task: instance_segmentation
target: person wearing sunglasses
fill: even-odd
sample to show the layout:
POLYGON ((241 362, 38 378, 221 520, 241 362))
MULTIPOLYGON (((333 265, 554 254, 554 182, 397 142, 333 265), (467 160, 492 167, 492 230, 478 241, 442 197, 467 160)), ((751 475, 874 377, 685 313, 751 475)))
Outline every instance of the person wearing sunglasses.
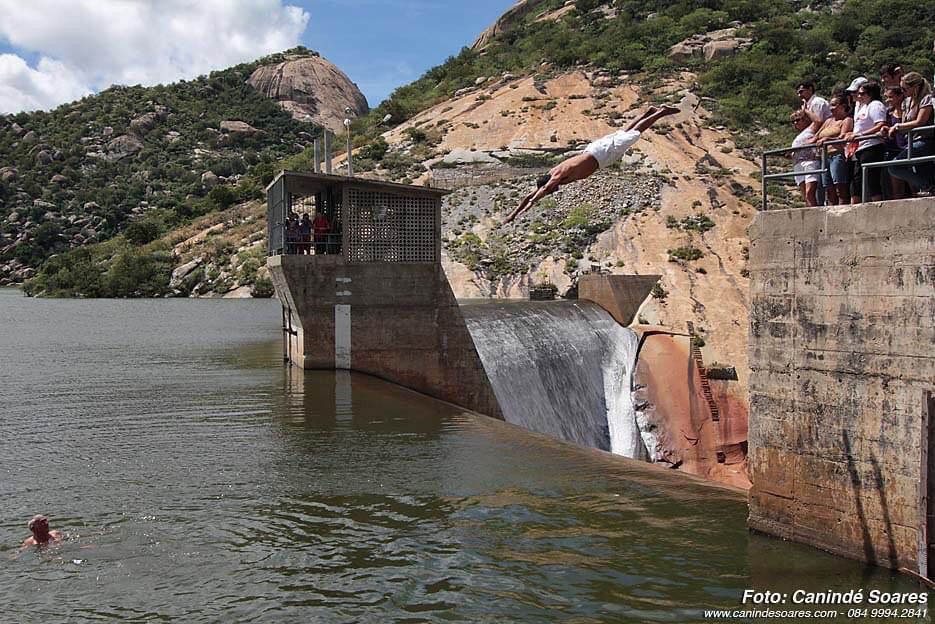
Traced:
MULTIPOLYGON (((903 76, 901 85, 906 97, 903 101, 903 120, 889 128, 888 134, 897 136, 905 133, 909 130, 933 124, 933 102, 930 85, 922 75, 916 72, 910 72, 903 76)), ((898 166, 894 164, 888 168, 890 175, 905 181, 918 191, 927 194, 935 193, 935 181, 932 163, 921 163, 914 166, 898 166)), ((931 130, 920 133, 914 133, 912 137, 912 157, 929 156, 935 154, 935 139, 931 130)), ((896 161, 907 158, 909 153, 908 149, 904 149, 895 156, 896 161)))
POLYGON ((815 86, 813 82, 809 81, 800 82, 796 87, 796 92, 801 102, 802 109, 818 117, 821 124, 832 116, 829 102, 815 93, 815 86))
POLYGON ((820 169, 820 163, 817 152, 814 148, 804 149, 812 145, 816 139, 816 131, 821 124, 816 114, 814 121, 804 109, 798 109, 791 114, 790 119, 794 127, 799 133, 793 141, 792 148, 800 148, 790 154, 794 164, 794 172, 805 174, 795 176, 795 182, 799 187, 805 200, 806 206, 812 207, 818 205, 817 192, 820 180, 819 174, 810 172, 820 169))
MULTIPOLYGON (((865 137, 858 142, 857 149, 853 157, 851 184, 852 203, 859 203, 865 200, 861 195, 864 164, 882 161, 885 156, 885 150, 880 132, 886 125, 887 111, 880 98, 881 94, 879 82, 867 81, 859 85, 855 92, 854 124, 853 131, 847 134, 844 138, 851 142, 857 137, 865 137)), ((882 193, 881 172, 879 168, 866 169, 870 201, 879 201, 883 199, 882 193)))
MULTIPOLYGON (((839 143, 833 143, 827 147, 827 165, 828 171, 822 174, 821 182, 826 194, 827 204, 832 205, 846 204, 850 202, 849 182, 850 168, 844 152, 844 145, 839 143)), ((837 94, 832 97, 829 104, 832 116, 825 120, 817 132, 815 138, 816 145, 820 147, 826 142, 835 141, 843 137, 853 129, 853 120, 850 114, 849 100, 845 94, 837 94)), ((810 118, 814 121, 818 119, 817 115, 809 113, 810 118)))
MULTIPOLYGON (((891 160, 897 158, 901 151, 905 149, 908 143, 906 135, 891 131, 896 125, 903 121, 903 104, 905 97, 902 86, 883 86, 883 100, 887 107, 887 126, 881 131, 885 138, 884 142, 885 160, 891 160)), ((908 197, 911 193, 909 186, 905 181, 891 175, 888 170, 884 170, 884 184, 883 188, 884 196, 889 189, 889 199, 900 199, 908 197)))

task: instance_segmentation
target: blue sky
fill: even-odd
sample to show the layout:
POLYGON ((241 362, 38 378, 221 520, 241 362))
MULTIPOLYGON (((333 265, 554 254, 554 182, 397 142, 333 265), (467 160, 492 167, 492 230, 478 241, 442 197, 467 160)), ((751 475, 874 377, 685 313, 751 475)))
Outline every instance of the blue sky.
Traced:
POLYGON ((470 43, 512 4, 513 0, 34 0, 0 0, 0 113, 52 108, 115 84, 158 84, 193 77, 300 44, 318 51, 344 71, 361 88, 371 106, 376 106, 396 88, 414 80, 470 43))
POLYGON ((372 106, 376 106, 396 88, 419 78, 424 72, 472 43, 477 36, 514 3, 510 0, 321 0, 295 3, 308 11, 311 18, 302 40, 303 45, 318 51, 341 68, 361 89, 372 106))

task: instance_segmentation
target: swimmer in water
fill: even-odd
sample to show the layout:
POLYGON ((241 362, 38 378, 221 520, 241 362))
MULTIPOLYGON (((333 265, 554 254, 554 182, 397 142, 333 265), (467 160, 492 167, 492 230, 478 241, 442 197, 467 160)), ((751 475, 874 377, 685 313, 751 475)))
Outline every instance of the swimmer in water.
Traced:
POLYGON ((32 535, 24 540, 21 548, 25 548, 31 546, 45 545, 51 542, 58 542, 63 539, 63 535, 61 531, 55 530, 50 531, 49 528, 48 518, 44 515, 38 514, 29 521, 27 526, 31 530, 32 535))

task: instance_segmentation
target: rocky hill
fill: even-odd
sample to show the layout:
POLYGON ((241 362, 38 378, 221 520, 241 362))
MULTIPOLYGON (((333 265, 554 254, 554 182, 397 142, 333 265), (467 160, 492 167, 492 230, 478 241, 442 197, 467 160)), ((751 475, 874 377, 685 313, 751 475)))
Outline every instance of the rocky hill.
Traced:
MULTIPOLYGON (((187 81, 154 87, 118 86, 49 112, 22 113, 0 117, 0 285, 22 283, 44 266, 47 274, 57 266, 44 264, 52 256, 107 241, 107 247, 90 250, 101 261, 100 272, 106 274, 112 267, 110 251, 122 250, 121 240, 136 251, 202 215, 209 215, 245 201, 263 200, 263 188, 286 158, 297 155, 301 164, 303 151, 322 130, 314 121, 331 124, 347 105, 364 114, 368 108, 361 92, 336 68, 312 51, 297 49, 187 81), (299 120, 282 108, 303 112, 299 120), (275 85, 265 78, 271 76, 282 78, 275 85)), ((79 284, 58 279, 52 290, 37 284, 35 292, 124 296, 136 293, 127 280, 113 280, 114 287, 88 291, 79 284)))
POLYGON ((286 55, 285 60, 274 65, 264 64, 253 72, 247 82, 259 92, 276 101, 298 121, 310 121, 335 133, 344 131, 343 120, 349 116, 345 109, 350 109, 352 117, 359 117, 369 112, 368 102, 357 87, 340 69, 316 53, 286 55))
POLYGON ((711 123, 711 115, 698 97, 696 75, 685 70, 657 83, 632 74, 593 69, 560 70, 540 65, 537 77, 491 76, 420 113, 383 136, 391 150, 413 150, 421 131, 433 145, 423 180, 457 189, 444 203, 445 268, 456 294, 461 297, 526 297, 531 284, 550 281, 564 294, 584 271, 663 275, 654 296, 641 312, 639 321, 685 331, 690 320, 706 342, 705 358, 746 368, 745 338, 747 325, 746 228, 755 212, 757 165, 740 154, 731 131, 711 123), (557 158, 575 153, 582 145, 623 125, 649 102, 675 103, 682 111, 646 134, 623 163, 562 189, 510 226, 501 225, 502 219, 533 186, 535 175, 557 158))

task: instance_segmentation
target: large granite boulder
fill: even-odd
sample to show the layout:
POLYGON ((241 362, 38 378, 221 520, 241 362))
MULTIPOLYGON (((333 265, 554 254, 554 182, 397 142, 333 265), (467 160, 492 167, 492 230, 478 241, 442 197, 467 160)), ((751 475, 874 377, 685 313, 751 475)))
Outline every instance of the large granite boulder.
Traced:
POLYGON ((280 106, 298 120, 313 122, 335 132, 344 132, 343 120, 349 115, 344 110, 349 107, 352 116, 360 116, 370 111, 365 97, 354 83, 339 69, 316 52, 303 55, 291 55, 285 62, 258 67, 246 82, 261 93, 279 102, 280 106))
POLYGON ((153 112, 149 112, 141 115, 132 120, 129 125, 129 132, 139 137, 142 137, 155 128, 157 124, 165 120, 167 116, 166 110, 158 110, 153 112))
POLYGON ((237 120, 225 120, 220 123, 219 129, 222 133, 239 134, 244 134, 248 135, 257 133, 261 131, 245 122, 237 120))
POLYGON ((706 62, 730 56, 741 50, 751 46, 753 42, 750 38, 737 36, 737 28, 727 28, 700 34, 696 34, 670 47, 666 55, 675 62, 684 62, 692 58, 703 58, 706 62))
POLYGON ((141 139, 132 134, 125 134, 117 137, 109 142, 106 146, 107 155, 106 158, 110 160, 119 160, 131 156, 143 149, 144 145, 141 139))
POLYGON ((486 47, 497 35, 504 32, 517 23, 521 21, 524 16, 542 4, 545 0, 519 0, 504 12, 492 25, 482 32, 471 46, 473 50, 479 51, 486 47))

